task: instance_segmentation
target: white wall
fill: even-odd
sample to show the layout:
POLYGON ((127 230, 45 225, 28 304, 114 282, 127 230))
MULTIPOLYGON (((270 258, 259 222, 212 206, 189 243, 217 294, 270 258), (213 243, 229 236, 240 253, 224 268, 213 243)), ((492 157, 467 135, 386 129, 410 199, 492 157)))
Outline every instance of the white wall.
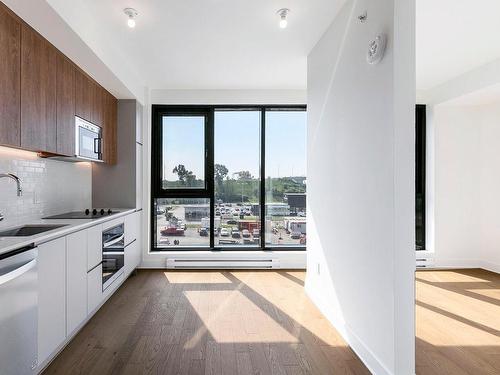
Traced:
POLYGON ((348 1, 331 26, 310 54, 308 64, 308 217, 309 221, 306 289, 312 299, 342 334, 374 374, 414 374, 414 185, 414 106, 415 102, 414 39, 414 1, 348 1), (371 66, 366 63, 367 42, 381 32, 388 35, 388 48, 385 58, 379 65, 371 66), (368 13, 367 23, 361 23, 356 19, 366 9, 368 13))
POLYGON ((16 193, 16 184, 12 179, 0 178, 0 211, 4 216, 4 220, 0 222, 0 228, 22 224, 27 224, 31 220, 35 220, 44 216, 91 207, 91 197, 92 175, 90 162, 72 163, 38 158, 35 153, 4 147, 0 147, 0 173, 12 173, 18 176, 22 182, 23 196, 17 197, 16 193))
POLYGON ((452 106, 444 104, 433 107, 433 119, 428 122, 434 137, 434 158, 428 162, 434 165, 435 188, 431 193, 434 197, 434 216, 429 219, 434 221, 434 244, 430 238, 429 248, 434 250, 435 264, 439 267, 482 267, 500 272, 500 234, 498 230, 500 226, 500 172, 500 103, 493 103, 488 105, 472 106, 452 106))

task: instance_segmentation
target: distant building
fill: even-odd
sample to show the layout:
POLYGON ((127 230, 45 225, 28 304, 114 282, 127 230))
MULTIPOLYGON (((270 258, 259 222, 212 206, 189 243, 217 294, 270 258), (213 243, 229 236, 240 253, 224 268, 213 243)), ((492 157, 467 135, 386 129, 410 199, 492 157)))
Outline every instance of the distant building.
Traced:
POLYGON ((285 193, 285 198, 292 212, 304 212, 306 209, 306 193, 285 193))
POLYGON ((267 203, 265 204, 266 216, 289 216, 290 212, 290 207, 288 204, 284 203, 267 203))
POLYGON ((185 212, 185 220, 188 221, 201 221, 201 219, 206 217, 210 217, 210 207, 207 203, 206 205, 186 205, 184 206, 185 212))

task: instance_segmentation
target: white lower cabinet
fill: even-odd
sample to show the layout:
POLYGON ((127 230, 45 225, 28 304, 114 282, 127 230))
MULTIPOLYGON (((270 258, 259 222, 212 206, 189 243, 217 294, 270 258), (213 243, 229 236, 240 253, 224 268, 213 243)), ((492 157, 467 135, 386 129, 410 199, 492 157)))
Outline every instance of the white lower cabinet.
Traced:
POLYGON ((66 266, 66 239, 64 237, 39 245, 38 246, 39 255, 38 258, 38 361, 40 364, 47 360, 52 353, 63 343, 66 337, 66 276, 65 272, 66 266))
POLYGON ((38 357, 39 369, 46 365, 49 358, 69 339, 75 334, 77 329, 91 316, 106 298, 113 294, 129 273, 138 266, 141 260, 140 242, 141 238, 141 212, 137 212, 130 215, 82 230, 52 241, 38 245, 38 357), (102 229, 112 227, 125 221, 125 231, 129 233, 127 238, 130 242, 125 250, 125 270, 103 293, 102 288, 102 229))
POLYGON ((141 260, 141 242, 142 238, 141 233, 141 216, 142 212, 136 212, 125 217, 125 242, 126 246, 125 251, 124 268, 125 278, 140 264, 141 260))
POLYGON ((87 259, 87 270, 89 271, 102 262, 102 225, 97 225, 87 229, 87 240, 88 238, 87 251, 88 256, 87 259))
POLYGON ((83 230, 78 232, 71 234, 66 237, 66 264, 67 286, 66 295, 67 317, 67 334, 69 335, 87 318, 87 231, 83 230))
POLYGON ((95 309, 99 306, 103 299, 102 286, 102 263, 89 272, 87 275, 87 313, 89 314, 93 313, 95 309))

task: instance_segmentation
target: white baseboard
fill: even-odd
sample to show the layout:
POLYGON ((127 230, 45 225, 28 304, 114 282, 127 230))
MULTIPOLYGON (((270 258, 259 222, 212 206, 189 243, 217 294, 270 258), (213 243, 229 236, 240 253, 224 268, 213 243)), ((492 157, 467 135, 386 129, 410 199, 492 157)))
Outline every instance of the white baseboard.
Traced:
POLYGON ((468 269, 479 268, 484 269, 491 272, 500 273, 500 264, 481 260, 461 259, 448 259, 435 262, 433 269, 468 269))
POLYGON ((392 373, 378 358, 363 341, 346 323, 335 314, 335 310, 325 298, 316 292, 317 288, 309 287, 310 283, 309 284, 306 279, 305 289, 306 293, 312 301, 318 308, 322 314, 326 317, 347 343, 354 351, 372 374, 381 375, 393 375, 392 373))
POLYGON ((480 266, 479 268, 485 269, 485 270, 500 274, 500 264, 485 261, 481 261, 479 262, 480 266))

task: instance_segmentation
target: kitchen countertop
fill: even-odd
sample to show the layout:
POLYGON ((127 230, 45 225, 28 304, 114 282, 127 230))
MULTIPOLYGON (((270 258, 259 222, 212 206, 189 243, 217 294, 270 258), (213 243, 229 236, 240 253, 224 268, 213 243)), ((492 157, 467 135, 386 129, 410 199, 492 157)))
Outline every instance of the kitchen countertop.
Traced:
POLYGON ((15 228, 24 225, 63 225, 65 226, 31 236, 17 237, 0 237, 0 255, 13 250, 32 244, 37 245, 93 226, 128 215, 138 210, 134 209, 122 209, 118 208, 113 210, 119 211, 119 213, 96 219, 41 219, 33 220, 27 223, 17 225, 10 227, 2 228, 1 231, 7 230, 11 228, 15 228))

